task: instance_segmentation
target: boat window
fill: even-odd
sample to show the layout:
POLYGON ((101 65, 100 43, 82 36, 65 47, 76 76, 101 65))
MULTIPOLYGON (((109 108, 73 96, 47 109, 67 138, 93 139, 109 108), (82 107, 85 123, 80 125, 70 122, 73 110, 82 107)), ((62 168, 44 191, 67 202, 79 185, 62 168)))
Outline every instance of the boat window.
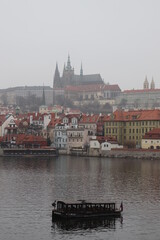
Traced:
POLYGON ((61 209, 62 207, 62 203, 58 203, 57 206, 58 209, 61 209))
POLYGON ((71 207, 75 209, 76 207, 76 205, 71 205, 71 207))

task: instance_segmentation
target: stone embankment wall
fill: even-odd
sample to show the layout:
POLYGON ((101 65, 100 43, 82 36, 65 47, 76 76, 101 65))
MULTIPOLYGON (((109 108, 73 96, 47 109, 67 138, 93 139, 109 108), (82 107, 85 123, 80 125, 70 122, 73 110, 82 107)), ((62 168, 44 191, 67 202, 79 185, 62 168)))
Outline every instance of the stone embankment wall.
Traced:
MULTIPOLYGON (((109 151, 103 151, 96 149, 91 149, 87 151, 89 152, 83 152, 81 153, 77 152, 79 153, 74 152, 74 154, 69 154, 72 155, 81 156, 96 157, 113 158, 123 158, 140 159, 149 159, 153 160, 154 159, 159 159, 160 161, 160 150, 146 150, 138 149, 140 150, 134 149, 113 149, 109 151)), ((61 155, 67 155, 67 151, 65 150, 60 150, 59 153, 61 155)), ((0 155, 1 157, 4 156, 3 153, 3 151, 0 147, 0 155)))
POLYGON ((3 149, 0 148, 0 156, 3 156, 3 149))
MULTIPOLYGON (((88 151, 86 152, 73 152, 68 155, 82 156, 95 157, 113 158, 124 158, 141 159, 160 159, 160 150, 156 150, 146 149, 148 150, 142 149, 114 149, 107 151, 103 151, 99 149, 88 149, 88 151)), ((65 151, 61 151, 60 149, 59 154, 61 155, 65 155, 68 153, 65 151)))
POLYGON ((113 149, 109 151, 101 151, 101 152, 99 156, 103 157, 112 158, 125 158, 142 159, 160 159, 160 150, 146 150, 138 149, 140 150, 134 149, 113 149))

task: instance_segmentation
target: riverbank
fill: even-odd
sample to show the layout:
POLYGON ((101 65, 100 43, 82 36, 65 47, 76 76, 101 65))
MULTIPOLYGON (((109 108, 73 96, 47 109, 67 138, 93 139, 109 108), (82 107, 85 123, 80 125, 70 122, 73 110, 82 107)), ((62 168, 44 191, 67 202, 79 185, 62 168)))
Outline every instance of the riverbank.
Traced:
MULTIPOLYGON (((152 159, 150 160, 156 159, 160 159, 160 150, 144 149, 114 149, 107 151, 100 151, 96 149, 92 149, 87 152, 85 151, 72 151, 69 155, 66 150, 59 150, 59 155, 65 155, 78 156, 91 157, 95 157, 112 158, 122 158, 141 159, 152 159)), ((4 157, 3 149, 0 149, 0 157, 4 157)), ((38 156, 40 156, 39 154, 38 156)), ((21 157, 23 157, 22 155, 21 157)))
POLYGON ((96 157, 113 158, 124 158, 141 159, 160 159, 160 150, 144 149, 114 149, 107 151, 101 151, 97 149, 92 149, 87 152, 83 151, 73 151, 69 154, 67 154, 67 151, 63 150, 59 150, 59 155, 67 155, 91 157, 96 157))

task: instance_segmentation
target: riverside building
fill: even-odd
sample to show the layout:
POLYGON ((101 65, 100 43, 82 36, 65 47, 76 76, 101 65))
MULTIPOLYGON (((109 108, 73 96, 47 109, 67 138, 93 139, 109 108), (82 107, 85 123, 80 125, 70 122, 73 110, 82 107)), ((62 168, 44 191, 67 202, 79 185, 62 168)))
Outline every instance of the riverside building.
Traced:
POLYGON ((119 143, 120 144, 124 145, 130 142, 133 142, 136 146, 137 147, 141 147, 141 141, 144 135, 148 132, 155 128, 160 128, 160 110, 156 109, 157 110, 139 110, 131 111, 117 110, 112 114, 111 115, 106 117, 104 121, 104 132, 105 136, 111 136, 115 138, 116 138, 119 143))

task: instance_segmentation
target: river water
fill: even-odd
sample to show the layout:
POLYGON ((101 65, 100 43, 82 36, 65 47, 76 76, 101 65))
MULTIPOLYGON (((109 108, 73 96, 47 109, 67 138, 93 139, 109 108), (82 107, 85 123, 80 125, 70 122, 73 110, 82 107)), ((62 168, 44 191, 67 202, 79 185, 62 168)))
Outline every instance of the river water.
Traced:
POLYGON ((0 158, 0 239, 7 240, 38 240, 43 239, 47 240, 52 239, 57 240, 70 239, 121 240, 160 240, 160 161, 156 160, 111 159, 103 158, 88 158, 59 156, 61 157, 49 159, 43 158, 38 159, 32 158, 13 159, 9 158, 0 158), (70 200, 85 199, 97 201, 116 201, 119 206, 122 200, 124 208, 123 218, 82 222, 52 223, 51 218, 52 202, 59 199, 64 200, 70 200))

